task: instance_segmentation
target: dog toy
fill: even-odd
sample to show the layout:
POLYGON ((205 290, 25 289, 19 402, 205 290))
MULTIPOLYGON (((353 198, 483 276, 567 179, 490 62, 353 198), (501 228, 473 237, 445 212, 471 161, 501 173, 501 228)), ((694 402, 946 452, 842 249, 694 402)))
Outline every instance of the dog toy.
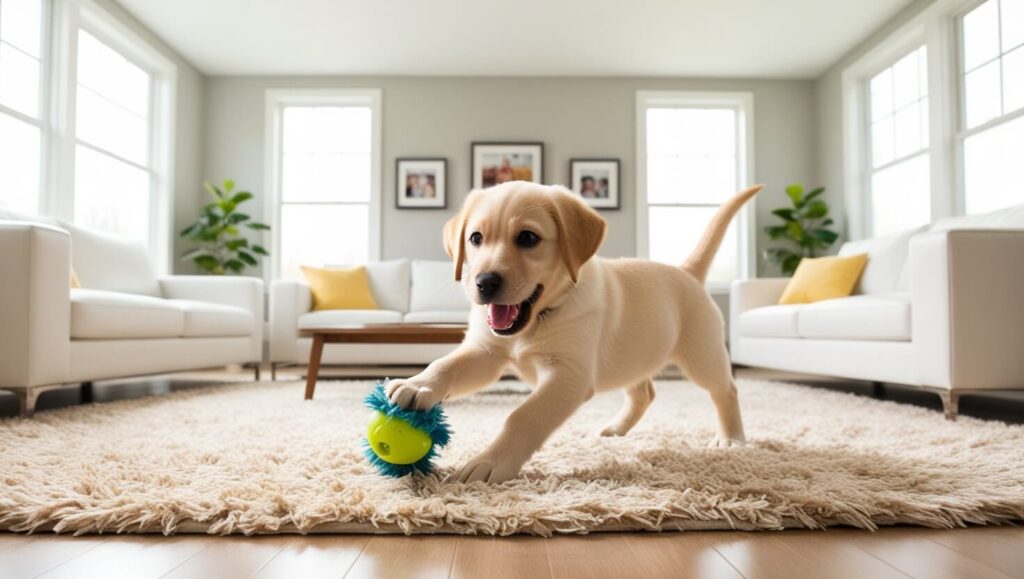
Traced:
POLYGON ((438 454, 437 449, 445 447, 450 439, 450 431, 443 411, 439 403, 428 410, 422 411, 402 409, 389 401, 384 389, 384 384, 378 383, 364 401, 365 406, 375 411, 368 427, 363 453, 369 461, 381 474, 398 478, 415 472, 429 474, 434 466, 432 461, 438 454))

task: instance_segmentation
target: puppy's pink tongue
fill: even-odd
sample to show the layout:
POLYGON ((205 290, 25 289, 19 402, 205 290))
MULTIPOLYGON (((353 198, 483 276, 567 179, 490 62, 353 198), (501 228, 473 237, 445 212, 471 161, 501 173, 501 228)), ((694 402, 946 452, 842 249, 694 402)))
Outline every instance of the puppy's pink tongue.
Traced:
POLYGON ((489 304, 488 321, 492 329, 499 330, 505 330, 511 327, 518 316, 520 308, 519 305, 509 305, 489 304))

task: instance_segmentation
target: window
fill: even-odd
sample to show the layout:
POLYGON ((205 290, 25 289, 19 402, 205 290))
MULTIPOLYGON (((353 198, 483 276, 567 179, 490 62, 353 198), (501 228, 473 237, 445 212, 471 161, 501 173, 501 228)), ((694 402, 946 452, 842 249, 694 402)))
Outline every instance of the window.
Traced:
POLYGON ((269 186, 274 203, 271 219, 274 242, 272 278, 301 279, 300 265, 324 266, 360 264, 379 257, 379 224, 380 126, 380 92, 371 91, 272 91, 268 93, 269 134, 273 135, 268 166, 272 167, 269 186))
MULTIPOLYGON (((752 122, 752 95, 745 93, 638 93, 638 253, 653 260, 680 265, 696 246, 708 223, 720 204, 747 185, 752 176, 752 161, 750 137, 752 122)), ((711 288, 725 288, 733 280, 753 274, 750 228, 752 224, 751 202, 732 223, 709 272, 708 283, 711 288)))
POLYGON ((1021 168, 1021 160, 1024 149, 1024 0, 986 0, 961 18, 962 106, 960 141, 963 153, 964 210, 968 214, 985 212, 1024 202, 1024 195, 1019 188, 1024 172, 1021 168))
POLYGON ((77 67, 74 219, 77 224, 109 231, 149 243, 150 213, 153 203, 153 178, 149 153, 151 134, 150 92, 152 81, 151 75, 85 30, 78 32, 78 54, 77 67))
POLYGON ((927 223, 931 218, 930 186, 928 80, 926 47, 921 46, 871 78, 868 84, 869 96, 869 182, 872 232, 876 237, 927 223))
POLYGON ((42 139, 44 125, 42 112, 43 42, 43 0, 0 0, 0 207, 20 212, 35 214, 39 211, 42 139))

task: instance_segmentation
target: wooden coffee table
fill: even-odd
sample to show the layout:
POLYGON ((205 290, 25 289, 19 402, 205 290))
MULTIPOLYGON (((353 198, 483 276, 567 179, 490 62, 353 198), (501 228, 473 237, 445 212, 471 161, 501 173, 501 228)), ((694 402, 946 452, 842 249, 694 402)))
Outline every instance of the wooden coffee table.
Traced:
POLYGON ((463 341, 466 329, 465 325, 439 324, 368 324, 302 330, 299 335, 313 338, 308 368, 305 400, 312 400, 319 373, 324 343, 363 343, 386 344, 457 344, 463 341))

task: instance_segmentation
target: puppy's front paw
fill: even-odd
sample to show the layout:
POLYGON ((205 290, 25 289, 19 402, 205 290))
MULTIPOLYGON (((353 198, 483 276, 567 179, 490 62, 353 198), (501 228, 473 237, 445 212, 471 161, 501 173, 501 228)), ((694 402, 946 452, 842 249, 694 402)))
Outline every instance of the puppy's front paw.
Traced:
POLYGON ((428 410, 443 399, 437 394, 434 389, 410 380, 392 380, 386 385, 385 392, 390 402, 405 409, 428 410))
POLYGON ((468 461, 458 472, 454 477, 454 481, 466 483, 480 481, 492 484, 500 484, 517 476, 522 466, 506 458, 500 458, 483 453, 468 461))
POLYGON ((746 444, 745 440, 741 439, 729 438, 721 436, 717 436, 708 443, 708 448, 736 448, 745 446, 746 444))

